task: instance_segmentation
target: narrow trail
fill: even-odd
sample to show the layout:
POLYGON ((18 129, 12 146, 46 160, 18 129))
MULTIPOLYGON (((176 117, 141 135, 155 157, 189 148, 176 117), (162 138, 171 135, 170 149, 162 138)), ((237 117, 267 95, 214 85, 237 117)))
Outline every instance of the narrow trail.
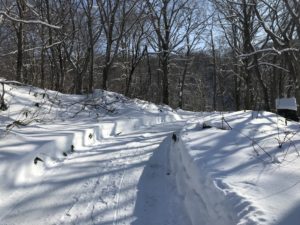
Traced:
POLYGON ((102 140, 87 150, 79 151, 70 156, 62 163, 58 164, 45 173, 42 182, 26 187, 22 198, 12 206, 8 214, 0 221, 1 225, 27 224, 33 225, 37 224, 65 225, 63 224, 110 225, 130 224, 135 225, 189 225, 189 221, 183 211, 181 200, 176 191, 172 176, 168 172, 168 153, 171 141, 171 133, 183 127, 183 122, 161 124, 126 134, 122 134, 102 140), (33 188, 35 191, 27 191, 33 188))

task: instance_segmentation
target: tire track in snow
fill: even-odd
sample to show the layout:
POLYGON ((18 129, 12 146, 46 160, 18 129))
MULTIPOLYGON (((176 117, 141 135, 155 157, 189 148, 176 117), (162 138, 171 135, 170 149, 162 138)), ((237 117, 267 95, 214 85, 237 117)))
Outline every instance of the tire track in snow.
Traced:
MULTIPOLYGON (((62 216, 56 224, 61 225, 66 224, 70 224, 74 222, 81 216, 86 216, 87 218, 87 215, 92 204, 94 207, 94 200, 93 200, 96 196, 96 190, 98 186, 99 186, 101 182, 103 177, 99 174, 98 178, 92 178, 88 181, 87 181, 78 189, 81 190, 85 189, 85 192, 79 192, 76 196, 72 196, 75 200, 68 210, 64 211, 63 215, 62 216), (82 203, 85 203, 86 201, 87 205, 82 205, 82 203), (88 201, 91 196, 92 201, 88 201)), ((105 168, 103 171, 97 171, 97 173, 104 172, 106 172, 105 168)), ((92 215, 89 216, 92 218, 92 215)), ((103 203, 105 203, 104 200, 103 203)))
POLYGON ((117 193, 115 197, 116 197, 116 200, 113 202, 117 202, 115 204, 114 210, 115 212, 114 217, 113 224, 116 225, 116 223, 118 216, 119 208, 118 210, 120 195, 120 193, 124 178, 125 172, 125 171, 124 169, 122 176, 120 180, 120 182, 118 186, 118 190, 117 193))
MULTIPOLYGON (((75 201, 69 209, 65 211, 57 224, 61 225, 66 224, 80 224, 79 218, 85 218, 85 224, 98 224, 102 221, 105 221, 107 216, 97 216, 96 212, 110 210, 114 212, 114 221, 117 221, 120 193, 125 175, 124 165, 130 164, 128 158, 124 163, 122 158, 126 158, 130 155, 126 152, 127 148, 123 149, 124 147, 119 150, 118 155, 113 157, 111 154, 112 159, 107 159, 105 163, 97 168, 97 180, 93 178, 86 182, 88 185, 83 184, 84 188, 78 188, 85 191, 74 197, 75 201), (104 201, 103 195, 110 195, 112 196, 104 201), (113 170, 117 170, 116 172, 113 170)), ((93 147, 100 154, 102 153, 101 148, 103 147, 101 144, 93 147)), ((108 139, 103 145, 111 142, 108 139)), ((81 155, 83 157, 86 155, 82 152, 81 155)), ((109 158, 110 153, 105 157, 109 158)), ((122 142, 118 145, 122 146, 122 142)))
MULTIPOLYGON (((78 224, 77 222, 78 218, 86 218, 85 225, 94 224, 94 214, 96 202, 100 202, 102 204, 106 207, 109 204, 101 197, 103 188, 99 187, 100 185, 103 187, 107 179, 105 173, 109 173, 109 169, 111 169, 110 163, 112 163, 112 159, 108 155, 104 162, 103 165, 97 167, 97 177, 90 179, 83 184, 80 189, 79 194, 76 194, 75 201, 72 205, 69 210, 65 211, 57 224, 61 225, 65 224, 69 224, 73 223, 78 224), (97 191, 98 187, 102 191, 97 191), (87 219, 90 218, 90 220, 87 219)), ((101 144, 93 146, 93 149, 101 149, 101 144)), ((81 157, 86 157, 85 152, 80 152, 81 157)))

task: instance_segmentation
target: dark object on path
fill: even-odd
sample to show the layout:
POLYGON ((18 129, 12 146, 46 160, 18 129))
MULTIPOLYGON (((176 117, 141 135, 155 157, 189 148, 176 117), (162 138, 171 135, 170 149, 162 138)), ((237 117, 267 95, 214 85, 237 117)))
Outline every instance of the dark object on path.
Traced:
POLYGON ((289 120, 291 120, 299 122, 299 118, 297 114, 297 106, 296 99, 294 98, 279 98, 281 99, 276 99, 276 106, 277 114, 289 120))
POLYGON ((74 145, 71 145, 71 153, 75 152, 74 147, 74 145))
POLYGON ((6 111, 8 108, 8 106, 3 100, 0 105, 0 110, 2 111, 6 111))
POLYGON ((209 125, 204 122, 202 126, 202 129, 208 129, 213 127, 209 125))
POLYGON ((66 152, 65 152, 63 152, 63 156, 65 156, 66 158, 67 154, 66 152))
POLYGON ((174 133, 173 132, 172 139, 175 143, 177 140, 177 135, 174 133))
POLYGON ((34 164, 37 164, 38 161, 44 162, 41 158, 37 157, 35 157, 34 162, 34 164))
POLYGON ((297 114, 297 111, 286 109, 277 109, 277 114, 289 120, 291 120, 299 122, 299 118, 297 114))

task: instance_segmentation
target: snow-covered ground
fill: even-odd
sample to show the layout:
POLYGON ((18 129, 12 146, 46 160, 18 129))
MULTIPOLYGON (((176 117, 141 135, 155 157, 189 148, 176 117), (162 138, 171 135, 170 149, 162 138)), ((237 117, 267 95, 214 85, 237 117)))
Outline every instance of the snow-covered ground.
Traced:
POLYGON ((9 110, 1 112, 1 137, 0 144, 1 148, 0 179, 0 224, 182 224, 189 224, 188 219, 178 199, 176 188, 168 173, 168 151, 170 144, 170 133, 181 128, 184 124, 177 113, 165 106, 159 106, 139 100, 131 100, 114 93, 98 91, 92 96, 80 96, 64 95, 50 91, 45 91, 35 88, 10 86, 6 86, 6 101, 9 106, 9 110))
POLYGON ((300 147, 299 123, 288 122, 287 126, 284 119, 271 113, 265 113, 244 112, 243 111, 225 114, 215 113, 189 122, 182 131, 178 134, 179 138, 178 142, 172 145, 171 158, 172 169, 175 176, 179 192, 184 198, 184 205, 194 225, 199 224, 246 225, 300 225, 300 196, 299 192, 300 188, 300 147))
POLYGON ((300 197, 298 193, 300 180, 300 163, 298 151, 300 138, 299 133, 299 124, 290 122, 286 125, 283 119, 271 113, 238 112, 226 113, 193 113, 180 110, 176 111, 166 106, 159 106, 140 100, 127 98, 115 93, 98 90, 93 95, 85 96, 65 95, 32 87, 5 85, 8 110, 0 112, 0 225, 29 224, 99 224, 173 225, 298 225, 300 220, 300 197))

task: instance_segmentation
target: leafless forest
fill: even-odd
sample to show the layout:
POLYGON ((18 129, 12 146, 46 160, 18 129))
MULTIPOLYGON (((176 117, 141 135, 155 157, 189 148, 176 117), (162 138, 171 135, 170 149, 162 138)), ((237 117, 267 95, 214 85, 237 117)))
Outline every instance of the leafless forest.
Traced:
POLYGON ((191 110, 238 110, 243 109, 274 110, 276 97, 295 96, 300 103, 300 62, 299 58, 300 40, 300 2, 295 0, 84 0, 0 0, 0 77, 66 93, 85 94, 90 93, 97 88, 119 92, 130 97, 136 97, 154 102, 191 110))

